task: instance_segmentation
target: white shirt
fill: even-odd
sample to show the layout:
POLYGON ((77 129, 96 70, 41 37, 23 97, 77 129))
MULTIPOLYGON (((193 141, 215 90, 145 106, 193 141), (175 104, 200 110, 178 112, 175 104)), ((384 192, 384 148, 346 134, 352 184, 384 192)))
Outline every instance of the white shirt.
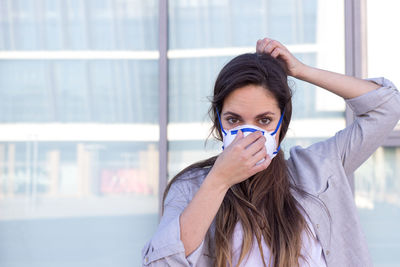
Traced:
MULTIPOLYGON (((299 263, 300 267, 327 267, 326 263, 319 240, 317 240, 316 236, 315 231, 307 216, 304 216, 308 225, 310 228, 314 237, 315 238, 311 238, 304 230, 302 236, 303 243, 301 253, 307 260, 307 262, 300 258, 299 259, 299 263)), ((250 251, 241 263, 239 267, 252 266, 263 266, 263 262, 261 258, 261 254, 259 250, 256 238, 254 238, 253 245, 250 251)), ((243 230, 242 226, 240 222, 238 222, 235 227, 233 235, 233 266, 237 265, 240 255, 243 236, 243 230)), ((264 260, 267 265, 270 257, 270 252, 268 247, 262 238, 262 247, 264 256, 264 260)), ((273 263, 273 260, 270 261, 273 263)))

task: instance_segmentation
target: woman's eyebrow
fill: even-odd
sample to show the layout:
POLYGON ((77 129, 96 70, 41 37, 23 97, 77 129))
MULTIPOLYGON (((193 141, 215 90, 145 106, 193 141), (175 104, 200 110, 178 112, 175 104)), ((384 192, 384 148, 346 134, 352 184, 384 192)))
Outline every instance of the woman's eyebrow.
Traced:
MULTIPOLYGON (((276 114, 270 111, 268 111, 263 113, 262 113, 255 116, 256 118, 261 117, 268 115, 274 115, 276 114)), ((230 115, 240 118, 242 117, 238 114, 230 111, 226 111, 228 112, 223 113, 224 116, 230 115)))
POLYGON ((266 115, 274 115, 276 114, 270 111, 268 111, 257 115, 256 117, 262 117, 266 115))
POLYGON ((240 115, 230 111, 226 111, 228 112, 223 113, 224 116, 230 115, 240 118, 242 117, 240 115))

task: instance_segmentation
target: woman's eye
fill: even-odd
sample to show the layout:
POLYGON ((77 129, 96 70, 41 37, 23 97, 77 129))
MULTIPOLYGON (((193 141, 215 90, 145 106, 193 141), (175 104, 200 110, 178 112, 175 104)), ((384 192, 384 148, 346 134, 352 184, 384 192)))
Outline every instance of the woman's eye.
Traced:
POLYGON ((228 123, 233 124, 237 123, 240 121, 238 119, 234 118, 229 118, 227 119, 228 123))
POLYGON ((270 123, 271 121, 271 119, 267 118, 263 118, 259 120, 259 123, 265 125, 270 123))

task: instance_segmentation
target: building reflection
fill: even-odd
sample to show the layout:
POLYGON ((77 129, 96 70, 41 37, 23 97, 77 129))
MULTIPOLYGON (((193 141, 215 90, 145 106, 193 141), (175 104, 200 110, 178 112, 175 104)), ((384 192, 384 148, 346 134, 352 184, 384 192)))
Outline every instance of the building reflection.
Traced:
POLYGON ((9 142, 0 144, 0 197, 2 201, 1 206, 9 208, 2 209, 0 219, 18 219, 42 217, 49 218, 63 216, 64 207, 69 207, 68 216, 83 215, 87 216, 96 215, 107 215, 142 212, 143 208, 137 210, 136 206, 140 205, 147 206, 149 212, 156 208, 158 196, 158 147, 156 142, 128 142, 116 144, 112 142, 72 142, 56 143, 31 141, 33 142, 9 142), (59 212, 54 213, 53 203, 61 204, 59 212), (119 205, 113 207, 113 203, 119 205), (30 208, 26 209, 27 204, 30 208))
POLYGON ((400 190, 400 180, 397 178, 400 177, 400 167, 398 163, 400 162, 400 147, 380 147, 371 158, 370 158, 355 172, 355 185, 356 189, 355 198, 357 206, 362 209, 374 209, 377 203, 385 203, 400 208, 400 196, 398 193, 400 190))

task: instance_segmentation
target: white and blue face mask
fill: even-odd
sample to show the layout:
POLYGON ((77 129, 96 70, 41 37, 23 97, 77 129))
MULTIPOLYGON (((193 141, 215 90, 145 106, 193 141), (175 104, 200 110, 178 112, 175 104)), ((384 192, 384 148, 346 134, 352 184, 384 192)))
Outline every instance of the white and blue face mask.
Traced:
MULTIPOLYGON (((218 111, 217 109, 217 114, 222 132, 223 132, 223 149, 229 146, 235 138, 239 130, 243 131, 244 136, 246 136, 253 132, 258 131, 262 132, 266 139, 265 145, 267 153, 272 160, 280 150, 280 146, 277 147, 277 142, 276 144, 275 136, 281 124, 283 118, 284 112, 282 114, 275 130, 272 132, 267 131, 259 127, 252 125, 241 125, 229 130, 230 131, 225 131, 222 125, 222 122, 218 111)), ((261 162, 264 160, 260 161, 261 162)))

